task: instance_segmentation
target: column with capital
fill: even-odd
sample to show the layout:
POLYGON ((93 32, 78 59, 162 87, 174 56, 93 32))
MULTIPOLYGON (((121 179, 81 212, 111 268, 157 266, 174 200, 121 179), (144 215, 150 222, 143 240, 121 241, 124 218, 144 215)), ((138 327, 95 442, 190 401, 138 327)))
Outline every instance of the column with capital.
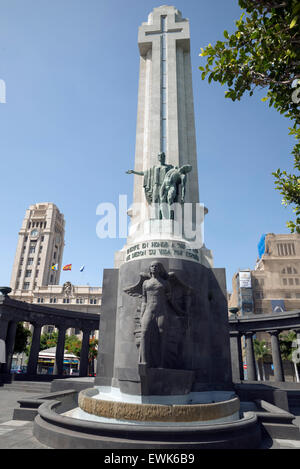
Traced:
POLYGON ((6 343, 6 362, 3 366, 3 372, 6 373, 10 373, 11 366, 14 348, 17 325, 17 321, 10 321, 8 325, 6 343))
POLYGON ((31 345, 29 359, 28 358, 27 374, 30 375, 34 375, 37 373, 37 369, 38 357, 40 349, 40 343, 41 329, 43 325, 40 323, 34 322, 36 323, 33 323, 34 328, 31 345))
POLYGON ((272 331, 267 331, 271 336, 271 341, 272 355, 274 370, 274 375, 275 381, 284 381, 284 375, 282 362, 279 343, 278 334, 279 336, 279 331, 277 330, 270 330, 272 331))
POLYGON ((83 331, 82 344, 80 356, 80 368, 79 372, 80 376, 87 376, 88 374, 89 353, 89 344, 90 328, 84 328, 83 331))
POLYGON ((247 376, 249 381, 256 381, 257 379, 257 374, 256 370, 255 357, 253 343, 253 338, 254 332, 250 331, 245 334, 246 340, 246 354, 247 372, 247 376))
POLYGON ((241 341, 241 333, 237 331, 231 331, 230 334, 230 347, 231 351, 232 371, 232 377, 234 382, 238 382, 244 379, 243 364, 242 352, 241 341))
POLYGON ((54 367, 53 374, 62 375, 63 375, 63 369, 64 353, 65 339, 66 329, 67 329, 65 325, 59 325, 58 328, 58 340, 56 348, 56 354, 55 363, 54 367))

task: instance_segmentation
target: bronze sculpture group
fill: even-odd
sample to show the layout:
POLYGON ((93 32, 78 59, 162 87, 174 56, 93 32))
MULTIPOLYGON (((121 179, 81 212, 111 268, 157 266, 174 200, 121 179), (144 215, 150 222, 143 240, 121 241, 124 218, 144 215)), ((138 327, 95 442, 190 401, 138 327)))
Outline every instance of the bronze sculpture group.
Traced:
POLYGON ((185 199, 186 176, 192 169, 192 165, 184 165, 180 167, 175 166, 165 163, 165 152, 158 153, 159 164, 143 171, 128 170, 126 174, 135 174, 144 177, 143 184, 145 196, 148 204, 152 205, 156 204, 159 208, 158 213, 158 218, 172 218, 172 204, 177 203, 183 204, 185 199))

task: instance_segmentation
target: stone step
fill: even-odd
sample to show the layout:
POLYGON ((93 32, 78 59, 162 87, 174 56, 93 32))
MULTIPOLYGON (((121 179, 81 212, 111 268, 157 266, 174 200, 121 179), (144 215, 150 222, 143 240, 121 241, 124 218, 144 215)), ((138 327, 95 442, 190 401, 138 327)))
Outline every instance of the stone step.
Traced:
POLYGON ((4 384, 3 388, 6 389, 14 391, 34 392, 42 393, 46 392, 50 392, 51 388, 51 383, 35 382, 27 382, 23 381, 17 382, 19 381, 12 381, 14 382, 4 384))

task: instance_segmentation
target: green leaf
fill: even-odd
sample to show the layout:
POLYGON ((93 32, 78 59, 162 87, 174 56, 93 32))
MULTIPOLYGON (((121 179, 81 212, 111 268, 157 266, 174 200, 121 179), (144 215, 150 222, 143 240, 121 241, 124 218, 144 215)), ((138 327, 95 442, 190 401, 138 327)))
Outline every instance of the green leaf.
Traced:
POLYGON ((289 28, 292 29, 297 23, 298 16, 296 16, 296 18, 295 16, 290 24, 289 28))

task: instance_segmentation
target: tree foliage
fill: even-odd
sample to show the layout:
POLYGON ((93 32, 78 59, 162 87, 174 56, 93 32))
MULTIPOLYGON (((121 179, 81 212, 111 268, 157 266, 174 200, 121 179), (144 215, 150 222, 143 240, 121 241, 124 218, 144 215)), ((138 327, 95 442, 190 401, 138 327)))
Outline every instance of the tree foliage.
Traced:
POLYGON ((293 125, 290 129, 290 134, 297 140, 292 152, 294 160, 294 169, 297 174, 289 174, 285 171, 278 170, 273 172, 276 187, 283 197, 282 202, 286 206, 291 205, 295 213, 295 221, 289 221, 287 224, 291 231, 300 233, 300 117, 299 113, 300 89, 300 0, 239 0, 239 4, 244 11, 241 16, 236 22, 236 31, 230 35, 226 29, 224 33, 225 40, 217 41, 215 45, 210 44, 202 50, 200 56, 206 57, 206 65, 198 68, 202 71, 202 80, 208 78, 208 82, 215 81, 227 86, 225 97, 234 100, 239 100, 246 93, 252 96, 256 88, 263 88, 267 90, 267 95, 261 100, 266 101, 279 112, 290 119, 293 125))
POLYGON ((28 341, 32 334, 31 334, 30 330, 24 327, 22 322, 18 322, 17 325, 15 340, 14 349, 14 353, 21 353, 25 352, 28 346, 28 341))
POLYGON ((254 339, 253 342, 254 347, 255 357, 258 362, 263 363, 267 357, 272 353, 267 345, 265 340, 259 341, 258 339, 254 339))
POLYGON ((55 332, 41 334, 40 341, 40 350, 44 350, 52 347, 56 347, 56 346, 58 339, 58 332, 53 331, 55 332))
POLYGON ((290 331, 287 333, 281 333, 279 337, 279 341, 280 347, 281 356, 283 360, 292 361, 292 356, 293 352, 296 348, 297 347, 293 347, 293 343, 296 339, 296 334, 294 331, 290 331))
MULTIPOLYGON (((81 340, 78 336, 74 335, 65 335, 65 348, 68 352, 72 353, 78 357, 80 357, 81 350, 82 344, 81 340)), ((56 347, 58 340, 58 332, 54 331, 55 332, 42 334, 40 340, 40 350, 44 350, 52 347, 56 347)), ((97 350, 98 340, 94 338, 89 338, 89 361, 97 357, 97 350)))

